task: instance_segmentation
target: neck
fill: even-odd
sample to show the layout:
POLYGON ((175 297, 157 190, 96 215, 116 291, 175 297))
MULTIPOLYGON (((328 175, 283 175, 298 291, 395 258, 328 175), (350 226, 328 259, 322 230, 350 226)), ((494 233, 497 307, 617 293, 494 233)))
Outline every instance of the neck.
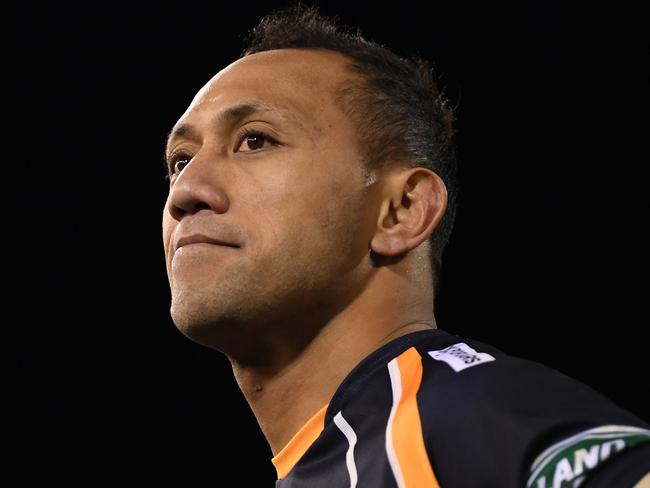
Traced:
POLYGON ((300 345, 301 350, 285 356, 292 359, 280 363, 249 366, 230 358, 236 380, 252 409, 265 436, 275 456, 308 419, 329 401, 342 381, 357 364, 376 349, 402 335, 420 330, 436 328, 432 308, 431 291, 422 294, 422 289, 409 289, 414 286, 406 280, 397 279, 390 269, 380 268, 359 295, 338 314, 321 327, 311 341, 300 345))

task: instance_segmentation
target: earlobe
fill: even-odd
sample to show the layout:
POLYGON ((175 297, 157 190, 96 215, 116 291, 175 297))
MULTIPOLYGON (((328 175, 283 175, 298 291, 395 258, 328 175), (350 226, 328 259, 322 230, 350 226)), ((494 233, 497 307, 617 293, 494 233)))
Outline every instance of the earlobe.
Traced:
POLYGON ((417 247, 428 238, 440 222, 446 209, 447 203, 447 192, 443 181, 437 174, 427 168, 417 167, 401 172, 386 180, 387 195, 381 203, 376 232, 370 244, 371 250, 378 255, 385 256, 395 256, 406 253, 417 247))
POLYGON ((377 230, 370 244, 372 252, 382 256, 391 256, 396 254, 393 249, 395 239, 394 235, 395 231, 395 226, 399 223, 396 210, 392 200, 388 198, 382 201, 377 224, 377 230))

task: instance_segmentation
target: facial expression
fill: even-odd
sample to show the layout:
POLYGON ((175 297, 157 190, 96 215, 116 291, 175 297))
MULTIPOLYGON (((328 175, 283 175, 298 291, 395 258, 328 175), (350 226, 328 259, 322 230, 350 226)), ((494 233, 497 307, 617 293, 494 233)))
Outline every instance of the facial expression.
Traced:
POLYGON ((220 349, 232 347, 235 341, 257 340, 319 319, 319 315, 333 314, 359 288, 367 274, 366 258, 377 217, 373 186, 364 184, 362 158, 355 126, 336 103, 336 91, 340 84, 351 79, 344 55, 323 50, 289 49, 258 53, 241 59, 221 71, 201 89, 177 123, 168 141, 167 153, 171 171, 170 190, 163 214, 163 241, 172 296, 171 315, 179 330, 198 342, 220 349))

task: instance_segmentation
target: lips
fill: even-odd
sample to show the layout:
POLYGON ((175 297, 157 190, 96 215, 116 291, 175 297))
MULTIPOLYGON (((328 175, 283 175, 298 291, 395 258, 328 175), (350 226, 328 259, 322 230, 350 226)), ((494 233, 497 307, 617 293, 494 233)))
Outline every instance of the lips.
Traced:
POLYGON ((241 247, 239 245, 201 234, 191 234, 193 235, 182 236, 176 243, 175 250, 177 250, 184 246, 195 244, 200 244, 202 243, 230 247, 237 248, 241 247))

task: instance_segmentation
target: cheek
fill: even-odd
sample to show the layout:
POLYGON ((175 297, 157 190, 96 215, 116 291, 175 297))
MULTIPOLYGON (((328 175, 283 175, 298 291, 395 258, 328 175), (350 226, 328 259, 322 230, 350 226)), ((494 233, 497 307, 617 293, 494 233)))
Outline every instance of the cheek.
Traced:
POLYGON ((163 245, 166 258, 169 250, 170 239, 173 229, 175 225, 175 221, 170 216, 166 206, 163 210, 162 221, 162 233, 163 245))
POLYGON ((250 223, 246 225, 260 245, 254 247, 263 256, 288 257, 297 262, 309 255, 309 259, 332 258, 332 254, 347 260, 351 254, 358 255, 367 252, 364 218, 364 190, 358 175, 354 174, 352 169, 338 170, 334 168, 338 155, 314 159, 308 154, 298 158, 280 162, 276 165, 267 164, 264 171, 256 174, 256 179, 249 179, 239 187, 238 198, 233 198, 231 211, 250 223))
POLYGON ((334 255, 346 260, 353 259, 366 252, 366 244, 363 230, 364 226, 364 216, 362 196, 359 189, 351 186, 348 182, 324 182, 318 188, 314 188, 304 196, 305 200, 303 219, 309 223, 310 234, 305 236, 312 240, 317 240, 316 245, 331 259, 336 257, 334 255))

